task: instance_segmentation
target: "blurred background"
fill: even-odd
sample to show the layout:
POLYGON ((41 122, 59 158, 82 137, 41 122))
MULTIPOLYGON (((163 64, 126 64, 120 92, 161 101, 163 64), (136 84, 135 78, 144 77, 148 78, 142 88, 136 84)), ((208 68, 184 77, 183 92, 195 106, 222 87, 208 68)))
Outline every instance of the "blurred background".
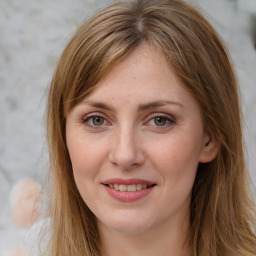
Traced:
MULTIPOLYGON (((21 254, 14 253, 27 227, 14 221, 11 212, 11 207, 13 203, 14 187, 17 194, 17 183, 26 178, 32 179, 40 184, 44 182, 48 167, 47 162, 47 148, 45 140, 45 122, 44 117, 47 89, 50 83, 56 62, 65 45, 76 29, 79 24, 96 10, 114 1, 110 0, 0 0, 0 147, 0 256, 17 255, 26 255, 23 250, 21 254)), ((248 154, 247 161, 254 185, 256 184, 256 120, 256 0, 189 0, 193 5, 203 12, 220 34, 230 50, 242 94, 242 99, 245 121, 244 131, 248 154)))

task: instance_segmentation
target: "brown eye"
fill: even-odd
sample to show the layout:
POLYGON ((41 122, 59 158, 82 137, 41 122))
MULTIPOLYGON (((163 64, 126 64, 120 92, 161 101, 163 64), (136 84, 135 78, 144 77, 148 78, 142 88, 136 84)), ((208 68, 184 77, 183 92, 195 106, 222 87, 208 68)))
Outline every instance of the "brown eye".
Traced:
POLYGON ((99 116, 94 116, 93 118, 92 116, 92 121, 93 125, 98 126, 105 124, 104 123, 104 118, 103 118, 99 116))
POLYGON ((167 119, 163 117, 155 117, 154 120, 155 125, 158 126, 162 126, 166 125, 167 119))

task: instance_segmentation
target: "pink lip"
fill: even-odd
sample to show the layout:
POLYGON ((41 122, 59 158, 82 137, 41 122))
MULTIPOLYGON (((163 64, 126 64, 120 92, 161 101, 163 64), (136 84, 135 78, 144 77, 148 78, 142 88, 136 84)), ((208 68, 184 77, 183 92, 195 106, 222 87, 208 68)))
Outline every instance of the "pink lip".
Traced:
POLYGON ((148 195, 152 190, 155 186, 151 186, 155 184, 153 183, 152 182, 140 179, 129 179, 113 178, 115 179, 110 179, 105 181, 102 183, 110 196, 119 201, 126 202, 130 202, 138 200, 148 195), (122 184, 126 185, 139 184, 147 184, 149 187, 148 188, 132 192, 125 192, 116 190, 107 186, 107 184, 122 184))
POLYGON ((149 186, 153 185, 155 183, 145 180, 132 178, 128 179, 118 178, 115 178, 107 180, 101 183, 104 184, 122 184, 126 185, 139 184, 145 184, 149 186))

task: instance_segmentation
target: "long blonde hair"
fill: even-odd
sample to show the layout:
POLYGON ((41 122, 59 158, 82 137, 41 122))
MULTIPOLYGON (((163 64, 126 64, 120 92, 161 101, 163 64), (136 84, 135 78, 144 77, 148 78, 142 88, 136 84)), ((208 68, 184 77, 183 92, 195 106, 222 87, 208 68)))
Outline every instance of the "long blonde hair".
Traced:
POLYGON ((51 233, 48 250, 49 254, 55 256, 76 256, 80 255, 95 256, 101 255, 101 244, 96 224, 95 217, 85 204, 76 187, 65 139, 65 115, 96 87, 98 83, 108 73, 112 66, 131 52, 144 41, 154 44, 163 54, 172 66, 181 82, 199 103, 206 128, 219 145, 219 153, 214 161, 204 164, 199 164, 192 195, 190 220, 191 226, 191 247, 193 256, 221 256, 225 255, 240 256, 252 256, 256 255, 255 220, 255 212, 249 184, 249 179, 244 160, 239 95, 237 84, 227 51, 221 40, 214 29, 201 14, 188 4, 180 0, 139 0, 118 2, 97 13, 89 20, 80 26, 66 47, 57 65, 52 81, 49 93, 47 111, 47 134, 49 150, 50 170, 52 185, 50 200, 49 216, 51 220, 51 233))

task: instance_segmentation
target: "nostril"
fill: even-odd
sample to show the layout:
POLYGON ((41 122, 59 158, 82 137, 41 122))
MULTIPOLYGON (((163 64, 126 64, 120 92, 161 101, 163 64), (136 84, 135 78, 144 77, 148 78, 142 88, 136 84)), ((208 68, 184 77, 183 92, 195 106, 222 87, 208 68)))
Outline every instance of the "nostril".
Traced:
POLYGON ((119 167, 124 170, 129 170, 134 167, 140 165, 144 162, 145 157, 143 153, 144 152, 142 152, 136 148, 126 146, 128 147, 122 147, 115 149, 109 153, 109 159, 112 164, 119 167))

